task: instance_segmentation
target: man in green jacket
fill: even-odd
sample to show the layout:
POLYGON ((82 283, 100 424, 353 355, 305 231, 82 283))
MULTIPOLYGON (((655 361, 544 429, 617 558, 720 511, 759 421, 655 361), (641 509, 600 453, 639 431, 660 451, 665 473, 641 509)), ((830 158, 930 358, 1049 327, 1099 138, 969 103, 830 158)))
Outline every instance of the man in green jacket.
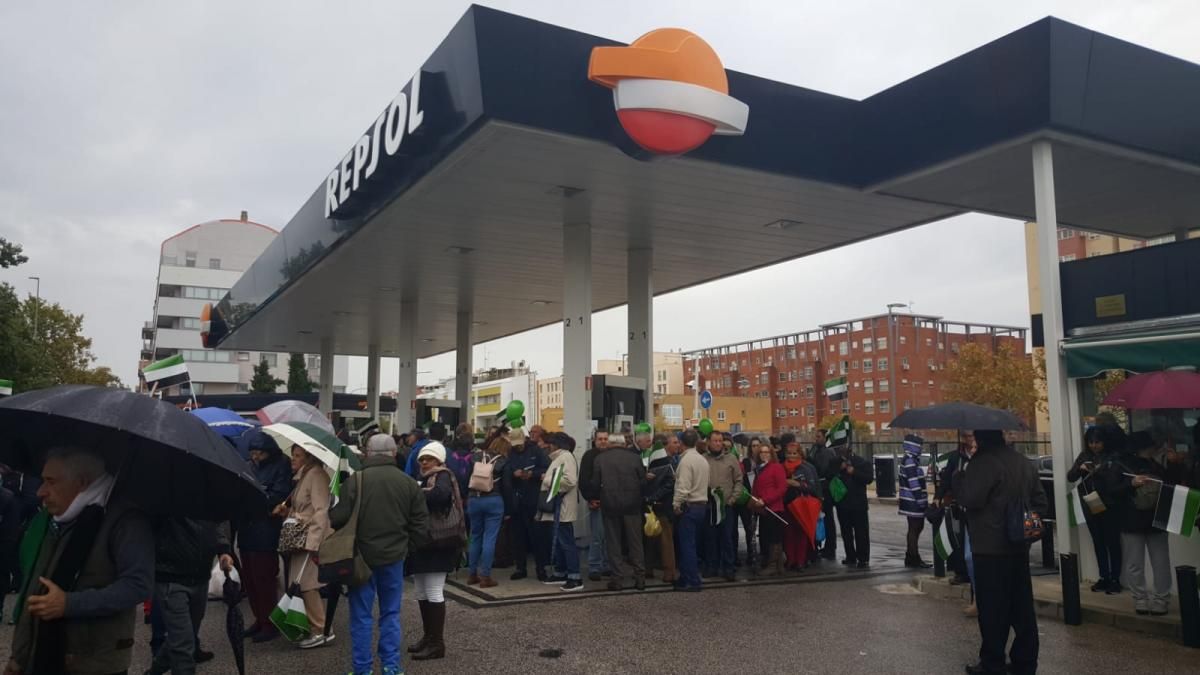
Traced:
POLYGON ((400 646, 402 633, 400 619, 405 559, 411 549, 418 548, 428 540, 429 516, 425 498, 417 482, 395 464, 396 445, 393 438, 384 434, 376 434, 368 440, 361 471, 346 481, 342 498, 330 511, 330 520, 334 530, 347 526, 356 502, 360 499, 356 538, 357 549, 372 572, 370 580, 349 592, 352 651, 355 673, 371 673, 374 660, 372 650, 373 610, 377 593, 379 598, 379 657, 384 673, 400 673, 400 646))

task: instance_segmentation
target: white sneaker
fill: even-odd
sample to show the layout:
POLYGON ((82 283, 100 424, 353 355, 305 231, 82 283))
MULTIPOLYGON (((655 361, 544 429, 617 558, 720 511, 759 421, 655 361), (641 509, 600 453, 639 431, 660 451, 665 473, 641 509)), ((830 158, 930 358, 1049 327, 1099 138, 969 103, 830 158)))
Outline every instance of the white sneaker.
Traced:
POLYGON ((332 633, 327 636, 322 634, 313 636, 298 643, 298 647, 301 649, 313 649, 333 642, 336 636, 332 633))

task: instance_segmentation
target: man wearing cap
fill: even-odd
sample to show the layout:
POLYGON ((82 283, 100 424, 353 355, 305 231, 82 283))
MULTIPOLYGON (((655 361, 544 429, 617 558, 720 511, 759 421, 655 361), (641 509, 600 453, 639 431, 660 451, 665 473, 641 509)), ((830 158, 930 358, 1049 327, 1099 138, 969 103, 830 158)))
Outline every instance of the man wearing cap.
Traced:
POLYGON ((545 453, 533 437, 533 430, 538 431, 538 438, 542 436, 541 427, 534 427, 529 437, 520 442, 510 437, 513 442, 504 470, 510 477, 516 504, 515 510, 509 522, 510 543, 516 569, 510 578, 515 581, 528 577, 528 556, 531 551, 534 555, 536 574, 539 581, 545 580, 549 554, 536 533, 535 517, 538 510, 537 500, 542 480, 549 463, 545 453))
MULTIPOLYGON (((396 445, 390 436, 378 433, 367 442, 361 471, 344 482, 342 497, 329 513, 332 528, 340 529, 348 524, 356 502, 360 502, 356 539, 357 550, 371 571, 370 581, 350 591, 350 623, 354 672, 371 672, 374 660, 372 651, 373 615, 376 596, 379 600, 379 635, 378 654, 385 672, 400 672, 400 647, 401 637, 400 612, 404 579, 404 562, 410 550, 418 548, 428 540, 429 515, 424 494, 416 481, 402 471, 395 463, 396 445)), ((420 454, 431 454, 445 462, 445 447, 434 440, 422 447, 420 454)))

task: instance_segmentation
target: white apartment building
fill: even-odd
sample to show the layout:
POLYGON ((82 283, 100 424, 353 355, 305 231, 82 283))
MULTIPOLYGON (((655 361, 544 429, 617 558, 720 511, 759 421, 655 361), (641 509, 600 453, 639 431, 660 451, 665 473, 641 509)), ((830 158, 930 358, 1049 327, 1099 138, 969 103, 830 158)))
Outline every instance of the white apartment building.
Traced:
MULTIPOLYGON (((510 402, 520 400, 525 406, 526 429, 540 422, 540 408, 537 404, 538 398, 538 385, 537 372, 529 370, 523 360, 507 368, 494 368, 477 370, 473 375, 472 398, 466 404, 474 412, 470 422, 478 429, 486 429, 499 421, 510 402)), ((456 390, 456 378, 441 379, 436 385, 426 388, 419 398, 454 400, 456 390)))
POLYGON ((539 411, 554 408, 562 409, 563 405, 563 379, 561 375, 553 378, 538 379, 537 384, 537 388, 538 394, 537 398, 539 411))
MULTIPOLYGON (((240 218, 211 221, 193 226, 162 242, 157 279, 153 319, 142 327, 141 365, 181 353, 190 371, 194 394, 226 394, 248 392, 255 365, 265 358, 275 378, 286 382, 289 353, 240 352, 206 349, 201 345, 199 316, 205 304, 218 302, 279 233, 270 227, 249 220, 244 210, 240 218)), ((348 374, 348 356, 336 356, 333 364, 335 392, 345 392, 348 374)), ((321 365, 319 355, 305 355, 310 379, 318 383, 321 365)), ((179 387, 163 393, 188 394, 187 387, 179 387)), ((276 391, 285 392, 287 386, 280 386, 276 391)))

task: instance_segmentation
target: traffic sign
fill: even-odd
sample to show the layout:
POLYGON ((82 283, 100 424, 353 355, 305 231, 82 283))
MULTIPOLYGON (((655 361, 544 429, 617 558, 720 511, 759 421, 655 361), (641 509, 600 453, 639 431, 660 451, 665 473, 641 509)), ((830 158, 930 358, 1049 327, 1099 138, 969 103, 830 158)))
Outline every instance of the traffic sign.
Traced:
POLYGON ((708 409, 712 406, 712 395, 710 391, 704 390, 700 395, 700 403, 703 409, 708 409))

